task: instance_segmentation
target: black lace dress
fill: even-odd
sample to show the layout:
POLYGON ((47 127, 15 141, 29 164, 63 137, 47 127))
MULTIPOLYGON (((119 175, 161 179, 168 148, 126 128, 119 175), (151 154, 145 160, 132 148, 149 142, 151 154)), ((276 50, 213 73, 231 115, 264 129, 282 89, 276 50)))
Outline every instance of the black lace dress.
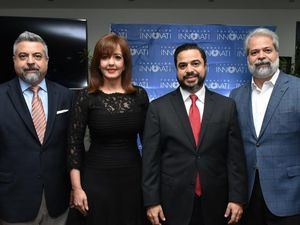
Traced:
POLYGON ((148 97, 144 89, 136 86, 137 92, 133 94, 123 94, 119 93, 107 94, 101 91, 89 94, 86 89, 79 92, 73 108, 70 125, 69 140, 69 168, 80 169, 82 186, 87 195, 89 208, 88 215, 83 218, 76 210, 70 210, 68 224, 107 225, 140 225, 145 223, 145 213, 142 203, 141 178, 141 157, 137 145, 137 136, 142 134, 146 111, 149 103, 148 97), (85 152, 83 143, 85 131, 87 126, 89 127, 91 144, 88 151, 85 152))

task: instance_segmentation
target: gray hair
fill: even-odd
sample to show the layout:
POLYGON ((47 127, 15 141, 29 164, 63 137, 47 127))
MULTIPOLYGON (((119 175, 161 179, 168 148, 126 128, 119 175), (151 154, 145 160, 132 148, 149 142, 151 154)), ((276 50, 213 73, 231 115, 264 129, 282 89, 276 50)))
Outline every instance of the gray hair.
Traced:
POLYGON ((25 32, 21 33, 15 41, 13 47, 13 55, 15 55, 16 51, 16 45, 19 43, 24 41, 37 42, 41 43, 44 47, 44 51, 47 58, 48 58, 48 48, 44 40, 38 35, 34 33, 27 31, 23 31, 25 32))
POLYGON ((278 35, 274 32, 266 28, 264 28, 260 27, 250 32, 247 36, 245 40, 245 47, 246 55, 250 54, 249 53, 249 42, 252 37, 257 36, 266 36, 271 38, 273 42, 274 47, 277 52, 279 52, 279 39, 278 35))

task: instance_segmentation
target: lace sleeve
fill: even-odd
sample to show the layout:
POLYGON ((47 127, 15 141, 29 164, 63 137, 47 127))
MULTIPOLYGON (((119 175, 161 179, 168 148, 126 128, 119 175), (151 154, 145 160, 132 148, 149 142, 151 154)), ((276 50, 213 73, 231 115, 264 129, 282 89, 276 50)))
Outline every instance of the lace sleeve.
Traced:
POLYGON ((69 169, 80 169, 81 168, 85 150, 84 145, 84 137, 87 124, 88 114, 88 94, 86 89, 79 92, 73 105, 71 115, 68 136, 68 165, 69 169))
POLYGON ((144 124, 148 107, 149 105, 149 100, 148 95, 145 89, 141 87, 137 87, 138 89, 138 97, 139 101, 138 101, 141 107, 141 113, 143 124, 139 132, 139 136, 142 142, 144 128, 144 124))

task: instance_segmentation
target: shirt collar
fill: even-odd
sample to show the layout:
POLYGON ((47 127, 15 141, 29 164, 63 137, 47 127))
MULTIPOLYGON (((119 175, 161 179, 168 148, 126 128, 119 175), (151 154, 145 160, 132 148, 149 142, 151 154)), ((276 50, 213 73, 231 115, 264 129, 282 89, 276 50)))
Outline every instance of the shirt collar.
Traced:
MULTIPOLYGON (((268 83, 273 85, 271 86, 275 86, 275 84, 278 78, 280 71, 278 68, 277 70, 269 81, 265 81, 268 83)), ((252 76, 251 82, 252 90, 255 88, 256 89, 260 89, 255 83, 253 78, 252 76)))
MULTIPOLYGON (((206 90, 205 85, 203 85, 200 90, 199 89, 196 93, 192 93, 194 94, 199 98, 197 99, 201 101, 200 102, 204 103, 205 96, 205 92, 206 90)), ((180 91, 184 102, 186 102, 189 98, 190 100, 190 95, 193 94, 189 92, 181 87, 180 86, 180 91)))
MULTIPOLYGON (((20 78, 19 77, 19 81, 21 88, 22 92, 26 91, 27 90, 31 87, 31 85, 27 83, 20 78)), ((47 88, 46 83, 44 78, 39 85, 41 89, 45 91, 46 92, 47 92, 47 88)))

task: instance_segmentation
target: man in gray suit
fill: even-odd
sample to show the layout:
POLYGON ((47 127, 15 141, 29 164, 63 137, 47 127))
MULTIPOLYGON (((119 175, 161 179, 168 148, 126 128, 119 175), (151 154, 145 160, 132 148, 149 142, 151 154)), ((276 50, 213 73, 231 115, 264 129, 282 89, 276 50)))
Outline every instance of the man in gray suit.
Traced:
POLYGON ((252 81, 245 85, 232 91, 231 96, 236 102, 247 162, 249 201, 243 220, 243 224, 250 225, 299 225, 300 217, 300 79, 286 74, 279 70, 279 51, 278 36, 273 32, 264 28, 258 28, 250 33, 245 40, 245 44, 249 69, 253 76, 252 81))

